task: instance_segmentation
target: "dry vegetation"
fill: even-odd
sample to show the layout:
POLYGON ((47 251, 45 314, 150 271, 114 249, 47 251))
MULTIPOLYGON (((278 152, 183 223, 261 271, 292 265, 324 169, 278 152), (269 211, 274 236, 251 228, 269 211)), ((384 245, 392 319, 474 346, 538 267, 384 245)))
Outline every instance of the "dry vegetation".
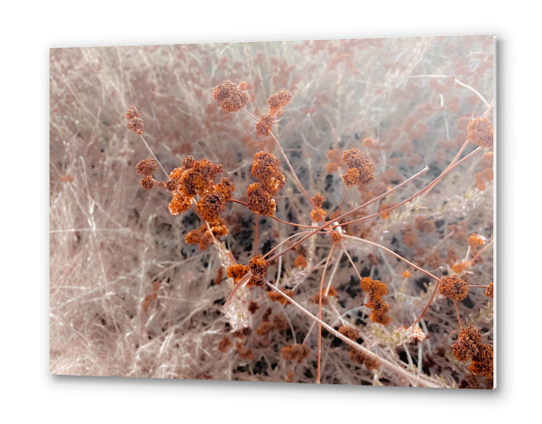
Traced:
POLYGON ((51 373, 60 374, 431 387, 493 388, 493 37, 451 37, 94 48, 51 50, 51 373))

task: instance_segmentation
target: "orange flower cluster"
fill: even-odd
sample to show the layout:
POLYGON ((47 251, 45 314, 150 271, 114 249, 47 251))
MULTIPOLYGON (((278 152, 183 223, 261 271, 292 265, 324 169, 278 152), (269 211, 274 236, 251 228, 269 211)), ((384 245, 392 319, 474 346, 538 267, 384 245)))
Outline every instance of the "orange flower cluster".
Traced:
POLYGON ((455 357, 462 362, 472 359, 472 362, 469 369, 473 374, 491 379, 493 378, 493 345, 482 345, 482 336, 479 331, 471 324, 461 330, 457 342, 451 346, 455 357))
MULTIPOLYGON (((322 289, 322 305, 326 305, 330 303, 328 297, 336 297, 337 293, 336 289, 331 286, 330 285, 327 296, 326 293, 326 289, 322 289)), ((316 304, 319 304, 320 300, 320 295, 321 294, 317 293, 312 297, 312 302, 316 304)))
POLYGON ((268 308, 264 314, 262 318, 262 323, 257 330, 257 334, 261 336, 265 336, 274 330, 283 331, 289 328, 288 320, 284 315, 280 314, 275 314, 273 317, 273 322, 271 323, 269 318, 273 309, 268 308))
POLYGON ((330 163, 328 163, 327 170, 327 174, 331 174, 339 169, 339 168, 342 164, 342 156, 339 150, 337 149, 333 149, 328 152, 326 156, 330 161, 330 163))
POLYGON ((421 231, 426 233, 430 233, 434 231, 436 227, 435 222, 426 218, 422 216, 418 216, 415 221, 415 228, 421 231))
POLYGON ((239 355, 242 359, 249 359, 253 360, 254 358, 254 354, 252 350, 252 349, 243 350, 243 343, 240 341, 238 341, 236 345, 236 348, 239 355))
POLYGON ((485 291, 485 293, 484 293, 486 297, 493 298, 494 287, 494 283, 492 282, 491 282, 485 291))
POLYGON ((263 280, 265 277, 269 266, 267 262, 263 257, 263 255, 259 254, 254 256, 249 262, 248 267, 252 274, 251 279, 247 285, 248 286, 264 286, 263 280))
POLYGON ((268 267, 268 264, 261 254, 257 254, 251 259, 247 265, 236 264, 232 265, 227 268, 227 276, 233 279, 236 284, 238 282, 250 271, 252 275, 247 284, 247 287, 258 286, 264 286, 263 279, 266 275, 268 267))
POLYGON ((371 279, 370 277, 366 277, 360 280, 361 289, 369 294, 369 301, 365 306, 373 310, 370 316, 371 320, 376 323, 380 323, 386 325, 391 322, 391 318, 386 315, 389 311, 389 304, 388 304, 382 300, 382 296, 386 295, 388 292, 387 286, 380 281, 371 279))
POLYGON ((475 172, 475 182, 477 186, 478 190, 483 191, 486 187, 485 183, 493 180, 494 179, 493 168, 493 152, 490 151, 485 153, 480 163, 482 170, 481 172, 475 172))
POLYGON ((319 193, 318 193, 311 199, 314 205, 318 210, 314 210, 310 212, 311 219, 315 222, 322 222, 324 217, 325 220, 326 215, 326 211, 321 208, 322 205, 324 201, 324 197, 319 193))
POLYGON ((460 274, 465 270, 470 268, 470 262, 466 260, 462 260, 462 261, 455 263, 452 267, 453 272, 459 275, 460 274))
MULTIPOLYGON (((350 351, 349 355, 352 362, 355 362, 361 365, 365 364, 366 368, 371 370, 376 369, 380 367, 379 361, 365 354, 354 347, 350 346, 350 351)), ((352 340, 355 341, 360 337, 360 332, 356 329, 352 327, 344 326, 339 327, 339 333, 352 340)))
POLYGON ((233 82, 228 80, 223 83, 216 86, 213 92, 213 97, 216 102, 220 103, 222 109, 228 112, 237 112, 245 107, 249 99, 248 95, 244 92, 240 91, 237 85, 233 82))
POLYGON ((374 173, 376 168, 373 161, 365 158, 362 152, 356 148, 352 148, 343 152, 343 161, 348 165, 348 170, 343 175, 343 179, 347 187, 359 184, 364 185, 371 184, 374 180, 374 173))
POLYGON ((284 347, 281 351, 282 356, 285 360, 296 361, 300 364, 306 358, 307 358, 310 352, 310 348, 304 344, 296 344, 284 347))
POLYGON ((474 143, 480 147, 489 148, 493 146, 493 125, 487 117, 481 118, 476 118, 470 121, 467 127, 467 140, 474 143))
POLYGON ((144 124, 142 119, 140 118, 140 114, 133 104, 126 113, 125 118, 130 121, 127 128, 137 134, 142 134, 144 128, 144 124))
POLYGON ((484 236, 474 233, 470 235, 468 239, 468 243, 471 248, 472 249, 476 249, 484 244, 486 240, 484 236))
POLYGON ((366 368, 369 370, 376 370, 380 368, 380 362, 375 359, 352 347, 350 347, 350 354, 349 354, 351 362, 356 362, 361 365, 365 364, 366 368))
POLYGON ((230 266, 227 268, 227 275, 228 277, 233 279, 235 283, 239 282, 248 272, 248 266, 246 266, 239 264, 235 264, 230 266))
POLYGON ((489 379, 493 378, 493 345, 480 345, 479 348, 479 352, 475 355, 473 355, 472 362, 469 369, 474 375, 483 376, 489 379))
POLYGON ((260 118, 256 124, 256 129, 257 135, 258 137, 267 136, 270 134, 272 125, 274 121, 272 116, 268 114, 263 114, 260 118))
POLYGON ((225 353, 228 347, 232 345, 231 341, 229 339, 225 334, 218 345, 218 349, 221 353, 225 353))
POLYGON ((261 215, 273 216, 276 208, 276 202, 271 196, 277 194, 285 185, 286 180, 279 168, 279 161, 275 156, 268 152, 263 151, 255 154, 251 173, 260 180, 260 183, 254 183, 250 185, 247 190, 248 202, 249 208, 254 212, 261 215))
MULTIPOLYGON (((291 304, 290 303, 287 298, 282 295, 279 293, 272 291, 268 293, 268 298, 272 301, 277 301, 282 304, 285 305, 291 304)), ((283 290, 284 294, 291 298, 294 297, 295 293, 293 290, 283 290)))
POLYGON ((281 107, 286 106, 292 102, 292 98, 291 94, 288 90, 284 89, 280 89, 277 93, 273 94, 268 100, 269 106, 269 116, 275 116, 281 112, 281 107))
POLYGON ((308 265, 308 263, 305 257, 306 256, 300 255, 295 259, 294 264, 295 266, 301 268, 306 268, 308 265))
POLYGON ((461 361, 466 361, 470 359, 474 356, 478 354, 482 341, 482 336, 478 329, 474 328, 473 324, 469 324, 468 326, 461 329, 457 342, 451 346, 455 357, 461 361))
POLYGON ((352 327, 345 326, 341 326, 338 331, 339 331, 339 333, 352 340, 355 341, 360 337, 360 331, 352 327))
POLYGON ((405 232, 403 240, 406 245, 410 247, 415 247, 418 243, 418 237, 414 232, 412 228, 408 225, 405 228, 405 232))
POLYGON ((228 229, 223 219, 218 218, 214 221, 209 221, 210 232, 206 225, 204 223, 200 228, 200 230, 193 230, 188 233, 185 237, 185 242, 188 244, 199 244, 200 250, 204 251, 213 241, 213 236, 215 237, 226 236, 228 233, 228 229))
POLYGON ((440 294, 446 297, 456 301, 463 301, 467 297, 468 293, 468 288, 467 284, 464 280, 460 278, 455 275, 443 277, 439 286, 439 290, 440 294))
MULTIPOLYGON (((215 229, 211 231, 216 236, 226 235, 228 231, 219 215, 225 208, 226 202, 230 200, 235 187, 229 178, 222 178, 221 182, 215 185, 214 180, 216 175, 223 172, 223 166, 213 164, 205 158, 198 162, 190 156, 182 160, 182 166, 173 170, 167 183, 159 182, 163 186, 172 192, 172 199, 169 205, 169 210, 172 215, 178 215, 187 210, 192 204, 193 198, 197 195, 202 196, 197 203, 197 212, 215 229)), ((211 233, 199 235, 204 244, 199 246, 204 250, 212 241, 211 233)), ((190 237, 192 244, 196 244, 198 233, 193 233, 190 237)), ((208 231, 202 227, 201 233, 208 231)))

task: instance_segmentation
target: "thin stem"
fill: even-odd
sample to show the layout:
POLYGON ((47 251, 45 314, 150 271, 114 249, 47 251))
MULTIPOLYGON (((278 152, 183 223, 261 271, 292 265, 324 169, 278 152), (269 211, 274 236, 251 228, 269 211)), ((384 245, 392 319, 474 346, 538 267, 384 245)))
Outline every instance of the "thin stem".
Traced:
POLYGON ((454 299, 454 306, 456 311, 457 317, 459 324, 460 329, 462 329, 462 326, 459 314, 459 312, 457 307, 457 303, 454 299))
POLYGON ((315 226, 310 226, 298 224, 287 222, 279 219, 274 216, 271 216, 271 218, 278 222, 285 224, 302 228, 309 228, 313 229, 314 227, 315 226))
POLYGON ((140 134, 140 136, 144 143, 147 148, 162 170, 168 179, 169 181, 169 175, 166 171, 165 169, 152 150, 149 145, 146 141, 142 134, 140 134))
POLYGON ((287 238, 280 243, 264 255, 264 258, 282 245, 286 243, 289 240, 297 236, 309 233, 310 232, 301 232, 292 235, 287 238))
POLYGON ((390 253, 411 266, 419 270, 432 278, 436 280, 440 283, 441 281, 439 278, 427 271, 420 267, 419 267, 391 250, 379 244, 372 242, 368 240, 356 237, 343 234, 343 237, 363 242, 374 246, 384 250, 390 253))
POLYGON ((474 263, 474 262, 481 253, 485 250, 493 243, 493 239, 473 257, 470 262, 472 263, 470 264, 474 263))
POLYGON ((370 350, 349 339, 321 320, 312 314, 291 298, 264 278, 263 280, 268 287, 281 295, 308 317, 322 326, 329 332, 350 346, 370 357, 379 361, 382 365, 390 370, 399 374, 404 377, 415 381, 419 386, 426 387, 430 387, 434 388, 439 387, 433 383, 422 378, 411 374, 411 373, 387 360, 382 358, 370 350))
MULTIPOLYGON (((322 319, 321 312, 322 314, 322 300, 323 284, 328 264, 334 249, 335 243, 332 244, 332 245, 324 267, 320 286, 319 297, 319 313, 318 317, 320 321, 322 319)), ((317 379, 317 384, 320 384, 321 377, 321 329, 322 327, 321 322, 319 322, 318 346, 318 356, 317 379)))
POLYGON ((256 216, 255 221, 256 219, 255 228, 255 239, 253 252, 254 252, 253 256, 257 254, 258 238, 258 234, 259 218, 259 214, 256 214, 256 216))

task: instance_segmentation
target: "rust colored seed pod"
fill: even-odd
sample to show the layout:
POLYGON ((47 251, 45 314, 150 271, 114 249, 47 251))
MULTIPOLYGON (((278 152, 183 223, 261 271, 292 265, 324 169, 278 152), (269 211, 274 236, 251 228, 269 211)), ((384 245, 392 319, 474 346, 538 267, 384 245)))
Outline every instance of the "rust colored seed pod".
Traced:
POLYGON ((461 330, 458 339, 456 343, 451 346, 455 357, 461 361, 466 361, 470 359, 474 356, 478 354, 482 339, 481 333, 471 324, 461 330))
POLYGON ((136 167, 136 170, 138 174, 145 176, 150 176, 153 172, 157 170, 157 164, 155 160, 155 159, 150 158, 140 161, 136 167))
POLYGON ((487 117, 481 118, 476 118, 470 121, 467 127, 467 140, 474 143, 480 147, 489 148, 493 146, 493 125, 487 117))
POLYGON ((443 277, 439 286, 439 290, 440 294, 446 297, 456 301, 463 301, 467 297, 468 293, 468 287, 466 282, 457 276, 453 275, 454 276, 447 276, 443 277))
POLYGON ((258 137, 267 136, 270 134, 273 122, 273 117, 268 114, 263 114, 260 118, 256 124, 256 129, 257 135, 258 137))

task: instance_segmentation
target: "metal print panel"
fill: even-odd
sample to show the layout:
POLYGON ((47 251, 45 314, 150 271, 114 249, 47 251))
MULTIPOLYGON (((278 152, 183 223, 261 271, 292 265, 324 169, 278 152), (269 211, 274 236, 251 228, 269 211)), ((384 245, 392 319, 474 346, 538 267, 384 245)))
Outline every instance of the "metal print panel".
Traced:
POLYGON ((494 197, 495 81, 493 36, 445 36, 439 37, 51 49, 50 63, 50 373, 75 375, 445 388, 493 389, 494 385, 494 197))

